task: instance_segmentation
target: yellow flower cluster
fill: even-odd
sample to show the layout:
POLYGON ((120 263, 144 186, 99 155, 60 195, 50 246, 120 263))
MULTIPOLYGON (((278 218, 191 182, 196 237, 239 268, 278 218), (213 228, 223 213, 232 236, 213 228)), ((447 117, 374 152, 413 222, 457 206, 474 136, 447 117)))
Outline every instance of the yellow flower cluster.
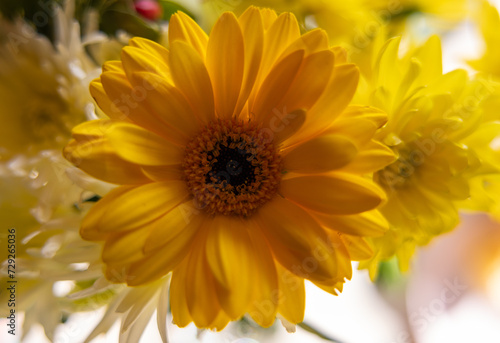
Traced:
MULTIPOLYGON (((180 11, 168 18, 168 36, 159 39, 163 44, 134 36, 116 59, 104 61, 100 72, 89 47, 81 43, 70 0, 64 13, 57 7, 60 39, 50 42, 17 17, 13 23, 0 16, 0 93, 3 106, 0 110, 0 183, 2 190, 0 209, 5 225, 16 228, 23 294, 43 297, 43 302, 33 303, 30 298, 17 306, 27 314, 26 331, 44 315, 43 308, 52 309, 43 323, 47 337, 52 338, 61 315, 106 305, 108 311, 87 340, 93 339, 121 318, 120 340, 136 341, 155 309, 162 340, 167 341, 166 320, 169 309, 177 326, 184 327, 193 322, 197 327, 220 330, 246 315, 262 327, 270 327, 278 317, 289 330, 305 319, 305 280, 336 296, 352 276, 352 261, 376 279, 381 262, 396 258, 402 270, 408 270, 415 250, 459 225, 461 210, 483 211, 498 216, 500 205, 500 87, 499 13, 489 4, 482 5, 481 28, 487 46, 483 57, 468 63, 480 72, 474 76, 461 69, 443 73, 441 40, 436 34, 417 45, 406 30, 415 14, 440 21, 447 30, 466 16, 466 1, 286 1, 276 0, 236 1, 206 0, 199 8, 197 21, 180 11), (70 280, 71 287, 63 296, 53 293, 59 282, 70 280)), ((106 40, 95 32, 83 40, 104 45, 106 40)), ((0 282, 6 284, 10 275, 3 267, 0 282)), ((0 314, 10 313, 0 296, 0 314)), ((1 230, 2 245, 9 234, 1 230)))

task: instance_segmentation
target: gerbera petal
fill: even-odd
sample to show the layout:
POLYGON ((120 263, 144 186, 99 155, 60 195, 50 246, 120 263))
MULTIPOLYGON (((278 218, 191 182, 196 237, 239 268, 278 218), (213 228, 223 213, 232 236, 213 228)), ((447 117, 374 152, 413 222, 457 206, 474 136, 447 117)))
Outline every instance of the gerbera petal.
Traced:
POLYGON ((257 265, 255 270, 256 276, 253 282, 253 289, 254 293, 253 300, 250 304, 248 312, 254 321, 263 327, 270 327, 275 322, 278 309, 279 298, 278 277, 274 260, 266 238, 261 231, 260 227, 254 221, 250 221, 250 238, 255 250, 254 258, 257 265))
POLYGON ((114 102, 109 98, 104 89, 100 78, 92 81, 89 88, 91 94, 95 101, 99 107, 109 118, 113 119, 122 120, 126 121, 129 120, 127 115, 123 112, 120 109, 117 105, 119 105, 118 102, 114 102))
POLYGON ((196 326, 201 327, 208 327, 216 320, 221 308, 218 301, 217 292, 215 285, 215 279, 207 260, 206 253, 206 236, 201 235, 201 237, 197 237, 190 254, 179 268, 187 268, 184 286, 186 289, 186 297, 184 301, 186 301, 191 315, 196 326))
POLYGON ((262 57, 263 47, 262 43, 264 39, 264 32, 263 21, 261 11, 255 7, 251 6, 239 17, 239 23, 242 31, 244 43, 244 68, 245 70, 240 94, 237 105, 236 104, 235 114, 240 113, 254 87, 256 78, 260 68, 262 57))
MULTIPOLYGON (((123 64, 123 70, 130 80, 132 73, 137 72, 148 72, 157 74, 164 78, 170 79, 170 72, 169 67, 166 63, 165 59, 160 59, 155 55, 144 49, 131 46, 126 46, 121 51, 121 60, 123 64)), ((168 59, 168 52, 166 56, 168 59)))
MULTIPOLYGON (((128 279, 127 284, 130 286, 135 286, 152 282, 165 276, 180 264, 184 258, 188 255, 195 236, 200 226, 200 221, 188 226, 185 226, 185 230, 174 237, 169 241, 165 243, 158 249, 152 252, 147 252, 145 258, 131 264, 128 269, 128 279)), ((152 229, 157 228, 157 222, 151 225, 152 229)), ((147 233, 144 235, 149 238, 147 233)))
POLYGON ((187 306, 186 295, 186 278, 187 268, 177 268, 173 271, 170 286, 170 302, 171 310, 173 318, 173 322, 178 326, 182 328, 187 326, 192 322, 192 318, 190 314, 187 306))
POLYGON ((150 227, 124 232, 119 232, 113 233, 108 236, 103 248, 102 257, 103 262, 115 264, 117 263, 122 264, 127 264, 133 261, 137 261, 144 257, 142 247, 148 236, 148 231, 150 231, 150 227))
POLYGON ((209 75, 203 60, 193 47, 180 40, 176 40, 171 45, 170 63, 171 67, 172 77, 176 85, 186 97, 198 118, 204 122, 207 123, 215 119, 214 100, 214 93, 209 75))
POLYGON ((169 128, 165 123, 149 111, 144 100, 147 95, 147 89, 143 87, 132 87, 125 74, 116 72, 107 72, 101 75, 101 81, 106 94, 119 111, 123 113, 123 115, 135 123, 149 130, 157 133, 168 132, 169 128))
POLYGON ((133 47, 139 48, 146 51, 150 54, 154 55, 158 60, 165 62, 166 65, 168 65, 168 57, 169 53, 167 49, 154 41, 140 37, 135 37, 129 40, 129 45, 133 47))
POLYGON ((283 53, 284 56, 296 50, 305 50, 307 55, 308 54, 314 53, 319 51, 328 50, 328 38, 327 33, 323 30, 318 28, 313 30, 309 31, 301 36, 295 41, 289 45, 283 53))
POLYGON ((351 161, 357 154, 357 147, 348 139, 338 135, 330 134, 322 135, 299 145, 286 154, 284 158, 284 170, 300 173, 322 173, 343 167, 351 161))
POLYGON ((219 331, 220 331, 226 327, 227 325, 231 320, 227 314, 222 310, 220 310, 216 318, 208 327, 208 329, 219 331))
POLYGON ((330 79, 334 64, 334 54, 327 50, 317 52, 305 57, 302 65, 293 82, 289 87, 289 89, 278 108, 286 108, 289 112, 300 108, 308 110, 313 106, 324 91, 330 79))
POLYGON ((366 260, 373 257, 374 253, 372 246, 368 243, 364 237, 355 236, 347 235, 341 235, 340 239, 341 238, 345 245, 349 253, 351 260, 356 261, 366 260))
POLYGON ((151 181, 142 171, 139 166, 126 161, 119 157, 109 143, 104 139, 85 142, 79 142, 75 140, 70 141, 63 151, 65 158, 76 166, 90 175, 100 180, 115 184, 143 184, 151 181))
POLYGON ((298 50, 283 58, 271 71, 264 81, 257 94, 254 102, 251 108, 251 112, 257 121, 262 121, 266 118, 271 116, 273 112, 278 111, 278 115, 282 109, 276 107, 282 100, 296 76, 299 70, 303 60, 304 52, 303 50, 298 50))
POLYGON ((225 216, 216 216, 213 221, 209 230, 206 244, 206 258, 216 280, 216 290, 220 305, 231 319, 235 320, 243 315, 252 299, 253 289, 253 280, 255 280, 255 270, 259 267, 255 262, 255 250, 252 245, 248 231, 248 221, 242 218, 225 216))
MULTIPOLYGON (((97 222, 93 223, 94 229, 103 232, 125 231, 140 227, 158 218, 185 200, 188 194, 185 184, 179 181, 167 181, 159 183, 152 183, 132 188, 111 203, 107 205, 107 211, 101 215, 97 222)), ((101 207, 100 202, 93 207, 101 207)), ((91 224, 84 222, 85 226, 91 224)))
POLYGON ((326 233, 320 226, 305 210, 289 201, 280 197, 276 197, 259 209, 256 215, 256 219, 267 239, 275 257, 283 266, 298 276, 312 280, 328 280, 337 277, 337 268, 334 253, 334 249, 326 233))
MULTIPOLYGON (((180 204, 165 215, 154 222, 152 229, 143 245, 144 253, 149 253, 171 242, 180 235, 192 236, 198 229, 205 218, 196 207, 192 201, 180 204)), ((165 251, 169 249, 161 249, 165 251)))
POLYGON ((353 215, 331 215, 320 213, 315 213, 313 216, 327 228, 342 232, 350 235, 359 236, 364 236, 373 237, 382 235, 389 229, 389 225, 386 219, 376 210, 375 210, 353 215))
POLYGON ((115 202, 123 195, 135 188, 134 186, 122 186, 116 188, 112 190, 104 197, 95 204, 84 218, 81 225, 80 230, 80 234, 84 239, 93 241, 96 240, 100 240, 104 239, 107 235, 107 233, 104 233, 98 230, 98 225, 102 217, 108 209, 109 205, 115 202))
POLYGON ((354 214, 373 209, 382 203, 385 196, 383 191, 368 179, 362 177, 346 174, 337 173, 326 176, 321 175, 313 176, 305 176, 282 180, 280 188, 280 192, 287 198, 307 208, 321 213, 332 214, 354 214))
POLYGON ((236 16, 230 12, 226 12, 216 22, 211 32, 207 48, 206 64, 211 79, 214 92, 215 104, 217 115, 222 118, 232 118, 239 96, 242 83, 245 63, 244 53, 243 36, 236 16))
POLYGON ((331 120, 344 111, 344 110, 350 102, 357 88, 359 77, 359 69, 353 64, 343 64, 334 68, 332 77, 322 96, 310 111, 311 118, 318 122, 326 119, 331 120))
POLYGON ((308 112, 307 120, 301 131, 289 139, 285 145, 293 145, 318 133, 323 131, 332 125, 336 119, 344 110, 350 102, 357 88, 359 77, 359 69, 353 64, 344 64, 333 68, 332 76, 321 97, 317 100, 312 108, 308 112))
MULTIPOLYGON (((261 73, 262 72, 264 76, 274 64, 275 62, 289 45, 300 37, 300 29, 295 15, 289 12, 284 12, 277 17, 266 32, 264 43, 264 53, 261 73)), ((264 22, 268 21, 264 16, 264 22)))
MULTIPOLYGON (((133 86, 144 87, 147 91, 144 101, 150 112, 157 116, 171 127, 184 137, 193 137, 200 129, 200 124, 187 100, 181 92, 172 84, 160 76, 150 73, 142 72, 132 73, 131 81, 133 86)), ((168 137, 172 137, 172 133, 170 131, 166 132, 168 137)))
POLYGON ((65 158, 76 166, 92 176, 104 181, 117 184, 140 184, 150 182, 150 179, 144 174, 139 166, 124 160, 118 156, 108 141, 102 136, 112 122, 105 120, 96 120, 83 123, 73 129, 73 133, 74 139, 70 141, 63 151, 65 158))
POLYGON ((124 159, 131 162, 142 165, 149 165, 154 166, 179 164, 182 160, 183 154, 183 150, 170 142, 159 136, 134 124, 122 123, 115 123, 106 133, 106 137, 117 153, 124 159))
POLYGON ((169 28, 168 37, 170 46, 172 46, 175 41, 182 41, 188 44, 194 48, 203 59, 204 59, 208 41, 208 37, 204 31, 200 28, 196 22, 184 13, 180 11, 171 16, 169 23, 169 28))
POLYGON ((280 295, 279 311, 280 315, 293 324, 297 324, 303 321, 305 310, 305 290, 304 279, 298 277, 278 264, 277 265, 280 295))
POLYGON ((269 8, 262 8, 264 9, 260 9, 262 16, 264 30, 266 30, 267 31, 276 20, 278 17, 277 12, 269 8))
POLYGON ((184 181, 184 174, 181 163, 177 165, 159 166, 142 166, 141 170, 148 178, 154 181, 160 181, 158 182, 171 180, 184 181))
POLYGON ((347 172, 351 172, 359 174, 363 174, 380 170, 386 166, 394 162, 396 158, 393 151, 384 144, 375 141, 371 141, 364 146, 362 150, 358 153, 351 163, 345 166, 342 170, 347 172))
POLYGON ((103 63, 102 70, 104 72, 108 71, 119 72, 123 72, 123 66, 122 61, 116 60, 112 60, 110 61, 106 61, 103 63))

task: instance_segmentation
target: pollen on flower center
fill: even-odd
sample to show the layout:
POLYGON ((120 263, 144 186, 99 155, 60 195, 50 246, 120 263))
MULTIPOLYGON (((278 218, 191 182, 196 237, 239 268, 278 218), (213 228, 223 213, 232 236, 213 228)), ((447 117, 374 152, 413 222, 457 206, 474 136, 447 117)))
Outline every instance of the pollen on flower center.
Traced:
POLYGON ((281 176, 281 158, 273 143, 269 141, 268 136, 261 134, 258 127, 248 122, 234 120, 212 121, 186 147, 183 169, 188 187, 197 204, 209 214, 215 214, 247 216, 274 196, 278 188, 281 176))

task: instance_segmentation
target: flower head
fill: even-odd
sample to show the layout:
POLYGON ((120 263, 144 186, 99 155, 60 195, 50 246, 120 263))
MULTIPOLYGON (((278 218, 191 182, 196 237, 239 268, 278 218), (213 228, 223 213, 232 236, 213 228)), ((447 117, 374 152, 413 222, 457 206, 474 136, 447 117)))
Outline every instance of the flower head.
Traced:
POLYGON ((433 36, 423 46, 408 53, 402 59, 398 58, 399 39, 395 38, 386 42, 376 55, 373 69, 368 74, 359 96, 387 112, 389 116, 388 122, 377 134, 377 138, 393 150, 399 159, 373 175, 376 182, 387 191, 389 201, 380 209, 394 230, 373 241, 378 248, 381 260, 396 254, 400 257, 400 264, 405 270, 416 246, 426 244, 435 236, 453 229, 459 222, 458 210, 466 200, 471 201, 471 181, 473 177, 495 170, 480 152, 482 148, 479 143, 474 142, 475 132, 491 132, 495 127, 484 112, 482 104, 492 93, 491 85, 484 80, 470 80, 464 70, 456 70, 442 75, 440 40, 433 36))
POLYGON ((221 15, 209 37, 184 13, 172 16, 169 29, 169 50, 148 40, 135 38, 123 49, 121 61, 104 63, 102 76, 91 83, 91 92, 101 108, 110 118, 83 123, 73 130, 73 139, 64 150, 66 158, 91 175, 119 185, 93 207, 82 223, 81 234, 86 240, 104 241, 102 255, 108 279, 133 286, 144 285, 164 277, 171 271, 171 305, 175 323, 182 327, 193 321, 197 326, 219 329, 248 312, 261 326, 270 326, 278 313, 293 324, 302 321, 304 310, 304 278, 333 294, 351 274, 350 260, 360 257, 357 236, 381 236, 388 227, 375 209, 383 200, 384 192, 365 176, 393 161, 393 152, 371 139, 377 129, 385 123, 385 113, 367 106, 348 106, 357 86, 359 71, 354 65, 346 63, 343 49, 329 47, 325 31, 315 30, 301 35, 295 16, 251 7, 238 18, 230 12, 221 15))

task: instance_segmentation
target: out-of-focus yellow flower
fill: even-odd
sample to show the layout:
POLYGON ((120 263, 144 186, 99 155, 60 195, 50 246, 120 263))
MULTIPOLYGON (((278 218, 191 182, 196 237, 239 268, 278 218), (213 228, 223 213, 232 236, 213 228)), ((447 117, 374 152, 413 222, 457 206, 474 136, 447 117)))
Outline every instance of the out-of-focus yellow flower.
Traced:
POLYGON ((201 17, 207 21, 204 25, 207 30, 212 26, 215 20, 223 11, 233 11, 238 14, 242 13, 248 6, 253 5, 271 8, 279 12, 283 12, 287 11, 292 12, 296 15, 303 29, 310 29, 317 26, 326 30, 329 36, 330 42, 338 44, 343 43, 350 44, 353 38, 364 31, 364 25, 369 22, 375 22, 379 19, 374 12, 369 7, 364 5, 363 0, 341 1, 334 1, 314 0, 310 1, 298 0, 261 0, 251 1, 247 0, 239 1, 213 0, 207 0, 203 2, 204 15, 201 17))
POLYGON ((65 149, 65 156, 83 170, 100 179, 121 185, 98 202, 84 219, 80 233, 85 240, 104 241, 102 258, 106 265, 106 275, 110 280, 134 286, 145 285, 160 279, 173 270, 170 293, 172 313, 176 324, 182 327, 193 321, 197 326, 219 329, 248 312, 261 326, 270 326, 278 313, 292 324, 302 321, 304 312, 304 278, 334 294, 351 275, 350 260, 371 254, 357 236, 380 236, 387 230, 387 223, 375 209, 384 199, 384 192, 365 176, 393 161, 392 151, 371 139, 376 130, 385 123, 385 113, 367 106, 349 106, 358 84, 358 68, 345 62, 345 52, 339 48, 330 48, 325 31, 315 30, 302 35, 294 15, 251 7, 238 18, 232 13, 223 14, 208 37, 195 22, 181 12, 173 16, 169 28, 169 50, 151 41, 135 38, 122 50, 122 60, 104 63, 102 76, 91 83, 91 92, 99 105, 110 118, 81 124, 73 130, 73 139, 65 149))
POLYGON ((441 20, 448 24, 457 22, 464 19, 467 14, 467 0, 441 0, 441 1, 425 0, 364 0, 364 5, 380 13, 381 16, 387 15, 392 12, 397 14, 400 17, 404 17, 414 13, 421 13, 429 15, 441 20))
POLYGON ((469 64, 475 69, 481 72, 492 75, 500 81, 500 37, 498 33, 500 30, 500 19, 498 11, 494 6, 490 5, 487 1, 483 1, 478 20, 479 25, 485 44, 485 50, 483 56, 479 59, 473 61, 469 61, 469 64))
POLYGON ((481 147, 471 139, 476 130, 496 130, 491 122, 486 123, 481 104, 493 91, 490 84, 484 80, 470 81, 465 71, 457 70, 443 75, 441 64, 441 46, 438 37, 432 37, 421 47, 410 52, 402 58, 398 58, 399 38, 388 40, 373 57, 372 68, 366 75, 365 81, 358 93, 359 99, 388 112, 389 121, 378 133, 376 137, 393 150, 398 157, 397 161, 373 175, 377 183, 387 191, 389 201, 380 209, 393 228, 382 238, 371 240, 378 249, 378 253, 372 260, 361 263, 361 267, 369 267, 373 278, 376 273, 376 262, 396 254, 399 258, 401 268, 405 270, 416 246, 427 244, 431 238, 454 228, 459 223, 458 208, 464 200, 470 201, 470 180, 473 176, 496 172, 487 159, 480 156, 481 147))
POLYGON ((427 26, 431 25, 440 31, 448 29, 465 18, 468 12, 466 0, 446 0, 442 1, 422 0, 353 0, 347 1, 333 0, 212 0, 204 0, 200 17, 204 28, 209 31, 215 20, 223 11, 233 11, 237 14, 242 13, 250 5, 272 8, 279 12, 290 11, 296 15, 303 29, 307 30, 312 28, 319 27, 327 31, 331 43, 341 45, 348 50, 348 55, 357 54, 366 55, 365 49, 369 46, 379 30, 384 29, 392 35, 399 35, 412 29, 413 22, 407 20, 411 15, 420 14, 425 18, 427 26))

